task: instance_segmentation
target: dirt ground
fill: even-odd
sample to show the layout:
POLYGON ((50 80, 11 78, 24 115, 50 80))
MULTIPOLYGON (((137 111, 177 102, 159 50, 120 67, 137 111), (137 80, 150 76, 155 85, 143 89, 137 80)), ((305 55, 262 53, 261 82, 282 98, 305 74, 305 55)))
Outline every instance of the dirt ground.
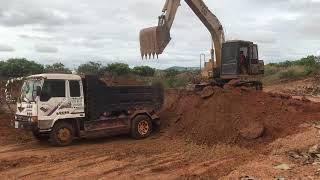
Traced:
POLYGON ((294 99, 289 95, 268 93, 271 92, 281 92, 271 88, 266 93, 256 92, 246 89, 211 89, 208 96, 204 97, 199 93, 193 93, 176 90, 170 90, 166 92, 166 99, 163 111, 161 113, 162 126, 159 132, 154 133, 150 138, 143 140, 133 140, 126 135, 106 138, 78 140, 71 146, 59 148, 37 142, 32 139, 29 133, 12 129, 9 124, 12 114, 0 114, 0 179, 93 179, 283 179, 320 179, 320 147, 314 146, 320 144, 320 105, 302 98, 301 100, 294 99))
POLYGON ((315 102, 320 102, 320 81, 319 77, 315 77, 317 78, 310 78, 301 80, 289 81, 284 81, 280 83, 269 85, 263 89, 265 90, 263 91, 270 92, 276 92, 280 93, 289 94, 293 96, 293 98, 300 99, 303 97, 315 102))

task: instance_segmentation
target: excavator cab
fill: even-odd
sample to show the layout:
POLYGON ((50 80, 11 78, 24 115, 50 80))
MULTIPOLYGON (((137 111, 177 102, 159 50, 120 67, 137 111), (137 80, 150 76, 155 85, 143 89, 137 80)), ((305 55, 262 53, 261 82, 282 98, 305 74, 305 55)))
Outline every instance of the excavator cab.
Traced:
POLYGON ((237 77, 244 76, 249 76, 263 74, 263 68, 264 64, 263 61, 259 60, 258 51, 258 46, 252 42, 246 41, 236 40, 238 41, 228 41, 224 43, 223 43, 222 47, 221 70, 220 74, 221 78, 226 79, 239 78, 237 77), (245 63, 241 62, 241 54, 242 52, 245 57, 245 63))

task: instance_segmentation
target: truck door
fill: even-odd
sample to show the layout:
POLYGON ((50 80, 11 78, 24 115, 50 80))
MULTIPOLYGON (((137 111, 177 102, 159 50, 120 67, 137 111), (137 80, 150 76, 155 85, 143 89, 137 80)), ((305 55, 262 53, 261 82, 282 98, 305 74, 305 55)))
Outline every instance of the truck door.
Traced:
POLYGON ((77 80, 69 80, 68 83, 69 87, 69 91, 68 96, 71 106, 70 107, 70 116, 72 116, 72 118, 84 117, 84 112, 85 114, 84 107, 84 97, 83 93, 82 82, 77 80))
POLYGON ((42 126, 41 129, 49 129, 53 122, 59 119, 62 119, 65 114, 67 114, 61 107, 66 104, 67 99, 66 96, 66 81, 64 80, 51 80, 45 79, 43 85, 40 96, 39 107, 38 105, 39 119, 43 122, 39 125, 42 126))

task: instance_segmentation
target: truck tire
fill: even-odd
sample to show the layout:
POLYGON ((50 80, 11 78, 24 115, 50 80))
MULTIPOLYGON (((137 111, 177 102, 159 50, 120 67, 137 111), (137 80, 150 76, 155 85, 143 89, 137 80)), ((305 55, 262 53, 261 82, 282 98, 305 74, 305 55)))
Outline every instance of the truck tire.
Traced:
POLYGON ((47 142, 49 139, 49 135, 47 134, 39 133, 38 131, 34 130, 32 132, 34 138, 40 142, 47 142))
POLYGON ((146 138, 151 134, 152 130, 152 123, 150 119, 151 118, 146 115, 137 115, 132 121, 131 136, 136 139, 141 139, 146 138))
POLYGON ((66 146, 71 144, 74 138, 75 132, 74 128, 71 124, 63 122, 57 122, 59 123, 55 124, 50 134, 50 140, 49 140, 52 145, 59 146, 66 146))

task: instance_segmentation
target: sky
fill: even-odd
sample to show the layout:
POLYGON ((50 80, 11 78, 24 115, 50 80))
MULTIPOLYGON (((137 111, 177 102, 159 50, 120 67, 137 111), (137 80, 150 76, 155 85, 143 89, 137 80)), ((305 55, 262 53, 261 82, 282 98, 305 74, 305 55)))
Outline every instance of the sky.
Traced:
MULTIPOLYGON (((167 68, 173 66, 195 67, 199 66, 199 54, 204 53, 209 56, 209 50, 211 46, 210 34, 205 27, 193 13, 186 3, 182 0, 171 33, 172 40, 169 45, 159 59, 151 60, 141 60, 138 37, 141 28, 157 25, 157 18, 160 14, 165 0, 119 0, 115 1, 97 0, 56 0, 52 1, 44 0, 0 0, 0 60, 16 57, 24 57, 43 64, 50 64, 58 62, 64 63, 67 67, 74 68, 83 63, 90 61, 98 61, 104 64, 116 62, 126 63, 132 66, 146 65, 158 68, 167 68)), ((266 1, 258 0, 204 0, 208 7, 220 20, 224 28, 227 40, 239 39, 252 41, 258 44, 259 48, 260 59, 265 60, 267 63, 300 58, 309 55, 320 55, 320 0, 270 0, 266 1)))

